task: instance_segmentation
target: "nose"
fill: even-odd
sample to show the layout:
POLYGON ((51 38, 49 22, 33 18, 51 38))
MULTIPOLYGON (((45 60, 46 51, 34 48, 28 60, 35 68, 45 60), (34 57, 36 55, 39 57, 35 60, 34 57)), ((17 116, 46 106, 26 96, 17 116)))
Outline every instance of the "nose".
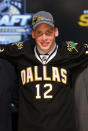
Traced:
POLYGON ((42 34, 42 38, 44 41, 47 37, 46 34, 42 34))

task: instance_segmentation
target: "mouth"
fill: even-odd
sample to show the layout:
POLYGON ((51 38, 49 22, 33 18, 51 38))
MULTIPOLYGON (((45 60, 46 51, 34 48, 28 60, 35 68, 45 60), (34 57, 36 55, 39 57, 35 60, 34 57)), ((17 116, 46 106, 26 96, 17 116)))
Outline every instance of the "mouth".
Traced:
POLYGON ((41 42, 41 46, 46 47, 49 45, 49 42, 41 42))

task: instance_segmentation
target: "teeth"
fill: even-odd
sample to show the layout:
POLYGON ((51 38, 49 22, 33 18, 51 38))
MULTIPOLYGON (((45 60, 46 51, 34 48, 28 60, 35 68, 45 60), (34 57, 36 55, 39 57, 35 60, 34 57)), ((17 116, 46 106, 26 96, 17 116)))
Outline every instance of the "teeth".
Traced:
POLYGON ((45 43, 43 43, 43 45, 48 45, 45 43))
POLYGON ((49 43, 42 43, 43 45, 47 45, 49 43))

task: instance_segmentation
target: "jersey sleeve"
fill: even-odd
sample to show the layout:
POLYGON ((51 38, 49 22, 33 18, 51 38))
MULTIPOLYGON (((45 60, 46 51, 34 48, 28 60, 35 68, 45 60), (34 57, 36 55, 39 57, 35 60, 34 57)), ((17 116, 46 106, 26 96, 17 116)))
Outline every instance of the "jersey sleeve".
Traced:
POLYGON ((88 52, 88 46, 87 48, 88 44, 84 44, 71 41, 66 41, 65 43, 65 47, 66 53, 70 56, 76 56, 76 57, 81 55, 85 55, 88 54, 87 50, 88 52))
POLYGON ((64 58, 64 59, 67 63, 69 67, 84 66, 88 65, 88 44, 84 44, 71 41, 67 41, 65 42, 64 42, 62 46, 62 50, 63 54, 62 54, 64 58))
POLYGON ((2 44, 1 46, 0 44, 0 58, 8 59, 12 60, 22 54, 23 44, 25 43, 21 42, 18 42, 20 43, 11 43, 7 45, 2 44))

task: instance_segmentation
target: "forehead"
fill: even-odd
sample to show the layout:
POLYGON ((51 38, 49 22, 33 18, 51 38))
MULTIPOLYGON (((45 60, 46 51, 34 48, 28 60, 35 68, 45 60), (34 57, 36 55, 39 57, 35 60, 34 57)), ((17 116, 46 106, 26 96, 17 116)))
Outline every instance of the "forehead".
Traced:
POLYGON ((37 31, 40 30, 51 30, 55 28, 47 24, 41 24, 37 26, 35 30, 37 31))

